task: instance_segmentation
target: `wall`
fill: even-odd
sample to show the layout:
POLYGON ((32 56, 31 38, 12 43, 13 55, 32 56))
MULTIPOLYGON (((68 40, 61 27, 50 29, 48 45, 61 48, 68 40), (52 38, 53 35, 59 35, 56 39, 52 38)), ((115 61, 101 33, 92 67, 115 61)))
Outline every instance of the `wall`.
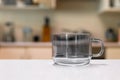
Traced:
POLYGON ((57 12, 55 15, 55 26, 60 27, 65 29, 69 29, 73 31, 77 31, 86 30, 92 33, 94 35, 92 36, 98 37, 102 39, 104 39, 104 35, 105 27, 103 23, 96 12, 86 13, 82 12, 84 13, 78 12, 77 13, 71 12, 66 12, 62 11, 64 12, 57 12))
MULTIPOLYGON (((48 16, 52 19, 52 16, 53 18, 52 14, 53 16, 52 12, 50 11, 46 11, 42 10, 44 11, 30 10, 25 10, 27 11, 21 10, 8 10, 10 11, 6 10, 1 10, 0 13, 0 23, 4 23, 8 21, 11 21, 15 23, 15 25, 21 27, 30 26, 34 28, 41 28, 41 27, 44 23, 44 17, 47 16, 48 16)), ((54 20, 52 20, 50 20, 52 21, 54 20)))

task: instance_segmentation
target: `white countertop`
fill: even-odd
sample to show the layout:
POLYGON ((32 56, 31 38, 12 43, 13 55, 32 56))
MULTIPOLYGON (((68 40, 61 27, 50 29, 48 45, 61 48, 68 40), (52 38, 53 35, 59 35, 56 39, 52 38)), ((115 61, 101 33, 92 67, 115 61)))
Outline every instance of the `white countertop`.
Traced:
POLYGON ((86 66, 72 67, 61 66, 57 66, 53 65, 53 61, 51 60, 0 60, 0 80, 120 80, 120 60, 92 60, 90 65, 86 66))

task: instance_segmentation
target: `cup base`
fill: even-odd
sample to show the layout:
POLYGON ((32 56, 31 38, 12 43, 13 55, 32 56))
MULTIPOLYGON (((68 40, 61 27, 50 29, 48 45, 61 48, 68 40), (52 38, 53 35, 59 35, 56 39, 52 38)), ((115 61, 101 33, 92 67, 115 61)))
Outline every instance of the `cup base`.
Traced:
POLYGON ((76 59, 70 58, 55 58, 53 59, 55 64, 57 65, 66 66, 79 66, 88 65, 90 63, 90 59, 92 58, 74 58, 76 59))

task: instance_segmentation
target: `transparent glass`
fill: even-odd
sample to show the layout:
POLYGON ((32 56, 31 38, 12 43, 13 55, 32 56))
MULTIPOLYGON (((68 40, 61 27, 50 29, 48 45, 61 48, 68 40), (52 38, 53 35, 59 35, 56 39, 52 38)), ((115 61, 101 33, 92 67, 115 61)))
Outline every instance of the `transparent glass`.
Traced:
POLYGON ((61 33, 57 34, 53 34, 52 37, 53 57, 54 63, 60 65, 69 65, 67 66, 71 65, 69 66, 76 65, 84 65, 89 64, 92 57, 98 57, 102 55, 104 51, 104 46, 102 41, 98 39, 92 38, 91 37, 89 34, 81 33, 61 33), (100 52, 96 54, 92 54, 92 42, 99 43, 101 44, 101 48, 100 52))

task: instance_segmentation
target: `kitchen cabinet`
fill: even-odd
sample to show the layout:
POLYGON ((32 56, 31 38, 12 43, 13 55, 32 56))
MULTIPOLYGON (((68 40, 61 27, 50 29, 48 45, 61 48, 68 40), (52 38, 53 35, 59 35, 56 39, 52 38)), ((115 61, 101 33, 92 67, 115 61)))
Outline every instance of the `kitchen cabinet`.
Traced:
POLYGON ((34 2, 35 3, 39 5, 35 6, 37 5, 30 5, 28 6, 24 5, 26 6, 23 5, 22 7, 17 5, 1 5, 0 8, 2 10, 42 10, 46 9, 44 10, 48 9, 47 10, 51 9, 55 9, 56 7, 56 0, 33 0, 34 2))
POLYGON ((44 7, 49 8, 54 9, 56 6, 56 0, 33 0, 35 4, 36 2, 38 4, 42 7, 46 6, 44 7))
POLYGON ((56 0, 39 0, 41 4, 45 4, 45 7, 46 5, 49 9, 50 8, 54 9, 56 6, 56 0))
POLYGON ((24 59, 25 49, 21 47, 1 47, 0 50, 0 59, 24 59))
POLYGON ((102 12, 109 9, 110 7, 109 2, 110 4, 110 0, 100 0, 100 12, 102 12))
MULTIPOLYGON (((51 59, 52 57, 52 44, 50 43, 0 43, 0 59, 51 59)), ((105 46, 105 52, 102 56, 97 58, 98 59, 120 59, 120 44, 116 43, 106 43, 104 44, 105 46)), ((93 53, 98 53, 100 49, 100 46, 96 46, 98 45, 94 46, 93 45, 92 52, 93 53)))
POLYGON ((107 13, 105 12, 109 13, 113 12, 111 13, 116 12, 120 12, 120 1, 118 0, 100 0, 100 13, 107 13))
POLYGON ((106 55, 105 53, 106 59, 120 59, 120 48, 118 47, 109 47, 107 48, 106 49, 106 55))
POLYGON ((0 59, 51 59, 52 57, 52 48, 50 47, 0 47, 0 59))
POLYGON ((96 10, 98 6, 99 2, 99 0, 57 0, 56 4, 57 8, 56 6, 57 10, 71 10, 69 11, 74 10, 79 11, 83 11, 96 10))
POLYGON ((52 48, 50 47, 40 47, 42 48, 38 47, 28 47, 27 49, 26 47, 26 51, 27 57, 25 58, 30 59, 51 59, 52 57, 52 48))

